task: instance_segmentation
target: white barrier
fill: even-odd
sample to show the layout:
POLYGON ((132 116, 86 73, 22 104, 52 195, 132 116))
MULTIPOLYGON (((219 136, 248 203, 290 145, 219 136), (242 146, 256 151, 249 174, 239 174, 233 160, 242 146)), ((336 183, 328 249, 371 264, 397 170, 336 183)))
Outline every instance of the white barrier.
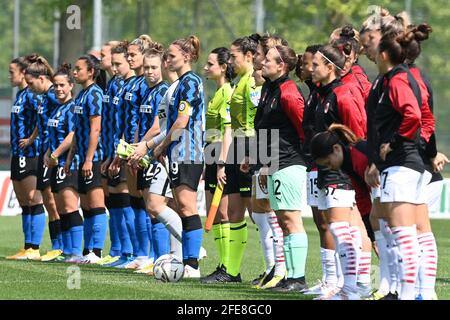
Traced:
MULTIPOLYGON (((10 179, 10 171, 0 171, 0 216, 12 216, 21 214, 21 208, 18 202, 15 194, 13 190, 13 185, 10 179)), ((430 210, 430 218, 450 219, 450 179, 445 179, 438 207, 430 210)), ((197 199, 198 207, 198 211, 201 216, 206 216, 206 211, 204 182, 203 179, 199 185, 197 199)), ((303 212, 302 216, 307 217, 311 217, 311 212, 309 209, 307 212, 303 212)))

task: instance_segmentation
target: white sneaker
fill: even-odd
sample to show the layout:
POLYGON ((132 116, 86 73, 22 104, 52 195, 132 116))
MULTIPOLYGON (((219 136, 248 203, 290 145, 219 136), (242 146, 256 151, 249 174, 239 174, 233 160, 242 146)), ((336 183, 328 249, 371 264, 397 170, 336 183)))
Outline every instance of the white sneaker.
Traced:
POLYGON ((150 260, 149 259, 147 256, 139 256, 131 262, 125 266, 125 269, 137 269, 135 270, 142 268, 143 265, 148 265, 150 260))
POLYGON ((207 257, 207 252, 205 248, 203 247, 200 248, 199 257, 198 259, 199 261, 207 257))
POLYGON ((340 292, 341 288, 337 287, 326 287, 322 294, 312 300, 328 300, 335 295, 340 292))
POLYGON ((96 255, 95 254, 94 252, 90 252, 88 255, 84 256, 81 263, 84 264, 98 264, 96 263, 102 259, 96 255))
POLYGON ((302 290, 301 293, 305 294, 306 295, 322 295, 327 292, 327 291, 329 288, 326 283, 319 280, 318 284, 312 287, 302 290))
POLYGON ((192 267, 188 265, 185 265, 184 268, 184 278, 199 278, 201 277, 200 273, 200 269, 195 269, 192 267))
POLYGON ((337 293, 329 299, 327 300, 361 300, 361 299, 360 295, 356 292, 346 292, 343 290, 341 290, 341 291, 337 293))
POLYGON ((145 259, 146 260, 140 262, 138 267, 135 269, 138 271, 145 269, 147 269, 148 266, 153 265, 154 261, 154 259, 152 258, 149 258, 145 259))

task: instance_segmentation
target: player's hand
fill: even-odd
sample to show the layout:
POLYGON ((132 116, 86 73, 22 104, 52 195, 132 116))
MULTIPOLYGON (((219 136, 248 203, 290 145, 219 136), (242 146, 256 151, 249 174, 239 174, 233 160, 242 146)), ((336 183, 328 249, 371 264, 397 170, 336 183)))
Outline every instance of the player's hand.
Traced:
POLYGON ((91 178, 93 175, 93 170, 92 172, 93 164, 92 160, 85 160, 82 167, 82 176, 85 178, 91 178))
POLYGON ((71 167, 71 161, 66 161, 65 165, 64 166, 64 171, 67 176, 71 176, 72 174, 70 169, 71 167))
POLYGON ((390 143, 385 143, 380 146, 380 154, 379 152, 380 158, 384 161, 386 161, 386 156, 387 158, 388 153, 392 151, 391 146, 390 148, 390 143))
POLYGON ((431 159, 431 163, 433 168, 433 171, 437 173, 437 172, 441 172, 446 164, 449 163, 449 160, 445 154, 438 152, 436 156, 436 157, 431 159))
POLYGON ((226 183, 226 179, 225 166, 217 166, 217 182, 221 184, 223 187, 226 183))
POLYGON ((367 167, 365 171, 365 181, 370 187, 374 188, 378 188, 380 185, 380 174, 375 164, 371 164, 373 165, 367 167))
POLYGON ((116 156, 110 165, 108 169, 108 175, 112 178, 118 175, 120 171, 120 169, 121 159, 117 156, 116 156))
POLYGON ((147 153, 146 141, 141 141, 141 142, 132 145, 135 147, 135 151, 134 152, 129 158, 128 164, 131 165, 135 163, 137 164, 147 153))
POLYGON ((27 138, 23 139, 20 139, 19 142, 19 147, 22 149, 24 149, 30 145, 31 145, 31 139, 27 138))
POLYGON ((108 168, 111 162, 111 160, 112 159, 108 158, 103 162, 101 164, 100 170, 103 175, 106 175, 107 173, 108 168))
POLYGON ((242 161, 240 165, 240 171, 246 173, 248 173, 250 170, 250 158, 246 156, 242 161))
POLYGON ((136 177, 137 175, 137 171, 139 167, 137 167, 133 165, 134 166, 128 166, 128 170, 131 176, 136 177))
POLYGON ((50 158, 51 157, 46 156, 46 158, 44 159, 44 163, 47 167, 52 168, 58 166, 58 160, 50 158), (46 161, 48 162, 45 163, 45 161, 46 161))

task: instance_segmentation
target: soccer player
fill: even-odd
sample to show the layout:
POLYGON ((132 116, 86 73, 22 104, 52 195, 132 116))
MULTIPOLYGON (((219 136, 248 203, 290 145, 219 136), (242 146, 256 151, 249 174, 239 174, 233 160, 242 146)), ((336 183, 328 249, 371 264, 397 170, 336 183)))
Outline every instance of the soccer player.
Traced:
POLYGON ((13 182, 13 188, 22 209, 22 228, 24 235, 24 247, 15 254, 5 258, 10 259, 34 259, 40 257, 39 250, 39 246, 42 236, 42 218, 39 214, 44 214, 41 192, 36 189, 38 151, 37 130, 36 126, 37 120, 37 112, 35 105, 37 97, 31 92, 25 79, 25 71, 30 63, 26 57, 19 57, 12 60, 9 66, 9 78, 12 86, 19 88, 13 105, 11 111, 11 127, 10 131, 11 159, 11 179, 13 182))
POLYGON ((165 154, 168 158, 170 171, 169 175, 175 192, 174 196, 178 205, 179 213, 182 219, 183 231, 182 237, 183 249, 183 261, 185 265, 185 278, 200 278, 200 270, 198 264, 203 232, 200 218, 197 211, 197 188, 203 171, 204 155, 204 140, 205 112, 203 86, 202 79, 192 71, 192 64, 197 61, 199 56, 200 42, 195 35, 188 38, 175 40, 168 48, 168 66, 171 71, 176 71, 179 77, 179 83, 169 105, 166 136, 162 142, 154 150, 154 155, 161 163, 165 163, 165 154))
MULTIPOLYGON (((353 210, 355 201, 353 188, 349 177, 341 171, 328 170, 319 166, 318 173, 318 186, 319 190, 318 205, 319 210, 327 210, 326 216, 329 227, 334 239, 339 257, 337 261, 341 263, 343 272, 343 287, 341 291, 337 283, 335 288, 317 299, 359 299, 356 283, 357 278, 358 248, 354 239, 358 238, 359 229, 355 229, 350 236, 350 224, 354 215, 360 213, 353 210)), ((358 101, 344 85, 340 82, 339 77, 344 67, 345 57, 338 49, 330 45, 326 45, 318 50, 314 56, 312 78, 313 82, 321 84, 317 91, 318 95, 316 108, 314 129, 318 132, 325 131, 332 123, 340 123, 349 126, 358 137, 365 137, 365 128, 366 124, 363 117, 359 112, 358 101)))
POLYGON ((380 72, 386 75, 383 87, 383 93, 375 114, 378 135, 379 139, 377 145, 381 161, 377 166, 381 174, 381 191, 380 202, 388 214, 388 224, 392 232, 388 236, 397 244, 399 257, 397 275, 401 285, 400 300, 413 300, 415 296, 415 286, 418 268, 419 248, 415 223, 417 218, 410 212, 416 212, 417 206, 420 202, 421 184, 423 179, 424 165, 419 153, 419 132, 421 125, 421 112, 420 107, 422 103, 420 96, 420 88, 417 82, 411 75, 408 69, 404 64, 407 50, 414 37, 406 36, 406 32, 396 33, 391 32, 383 35, 380 41, 379 50, 376 61, 380 72))
POLYGON ((105 204, 109 212, 109 232, 111 245, 109 254, 102 258, 98 263, 101 265, 108 264, 116 261, 120 258, 121 252, 121 245, 119 232, 116 225, 125 226, 123 220, 116 222, 117 215, 111 214, 111 210, 108 185, 108 168, 114 156, 114 132, 113 128, 114 124, 113 120, 115 115, 114 110, 113 99, 116 93, 123 84, 123 80, 114 73, 111 60, 111 50, 121 43, 118 41, 109 41, 102 46, 101 51, 101 57, 100 68, 108 74, 110 78, 105 89, 103 97, 102 122, 101 127, 101 136, 102 146, 104 150, 104 157, 101 165, 102 183, 105 196, 105 204))
MULTIPOLYGON (((127 60, 131 69, 136 73, 136 79, 133 86, 125 94, 124 102, 125 106, 125 119, 124 140, 128 143, 134 143, 138 141, 136 140, 139 122, 139 108, 147 92, 148 88, 144 75, 144 52, 152 43, 152 39, 147 35, 141 35, 130 43, 127 49, 127 60)), ((135 224, 136 236, 139 246, 137 252, 134 252, 136 259, 129 264, 124 268, 136 269, 149 263, 154 257, 153 248, 150 244, 151 238, 151 222, 146 210, 146 206, 141 191, 137 189, 137 178, 129 169, 124 171, 126 172, 127 180, 130 197, 130 203, 135 215, 135 224)))
POLYGON ((226 270, 229 260, 230 244, 229 240, 230 232, 230 225, 227 212, 228 204, 228 195, 227 180, 225 172, 225 166, 228 150, 231 143, 231 120, 229 110, 229 105, 233 89, 231 81, 234 77, 234 70, 229 62, 230 56, 230 52, 228 48, 220 47, 211 51, 204 69, 206 79, 213 80, 216 84, 216 90, 213 98, 209 101, 206 113, 206 144, 205 149, 210 160, 206 162, 205 173, 205 188, 206 208, 208 209, 211 205, 213 194, 220 183, 224 189, 223 193, 213 225, 213 235, 219 258, 219 262, 215 271, 201 280, 202 283, 211 283, 220 282, 221 276, 226 270))
POLYGON ((262 177, 262 185, 267 184, 270 201, 270 206, 275 211, 284 236, 284 255, 286 263, 287 278, 278 274, 270 281, 277 284, 271 289, 278 292, 300 291, 306 288, 305 270, 308 242, 301 218, 301 212, 306 206, 306 166, 303 158, 302 145, 304 138, 302 126, 304 100, 294 81, 289 78, 289 72, 295 69, 297 62, 297 56, 293 50, 286 46, 276 45, 269 50, 262 64, 263 76, 267 79, 262 88, 261 98, 255 118, 255 127, 257 131, 259 148, 263 149, 268 146, 269 163, 264 163, 260 173, 262 177), (264 130, 267 134, 267 142, 262 137, 264 130), (274 133, 279 135, 277 141, 274 135, 274 133))
POLYGON ((123 268, 134 260, 134 254, 136 254, 139 248, 135 230, 135 215, 130 203, 129 189, 127 184, 126 167, 125 163, 121 161, 115 152, 120 140, 124 137, 126 105, 124 101, 126 93, 132 89, 137 79, 127 60, 127 56, 128 42, 122 42, 111 50, 112 56, 112 67, 116 75, 122 82, 122 84, 111 98, 114 117, 113 134, 114 138, 113 155, 113 160, 108 169, 108 187, 110 198, 110 214, 116 217, 114 219, 118 231, 121 244, 121 255, 118 260, 105 264, 106 267, 112 267, 123 268), (121 225, 125 223, 125 228, 121 225))
POLYGON ((317 180, 318 170, 311 158, 310 151, 310 142, 315 133, 315 109, 317 104, 318 94, 318 85, 312 81, 313 61, 314 56, 321 46, 316 44, 307 47, 297 67, 296 73, 300 80, 305 82, 309 89, 309 95, 305 105, 302 126, 305 136, 303 148, 304 155, 308 166, 307 172, 308 176, 307 191, 307 204, 311 207, 314 221, 319 233, 320 243, 320 253, 322 265, 322 278, 318 284, 302 291, 303 294, 322 295, 334 289, 338 281, 335 258, 335 245, 333 237, 328 227, 326 216, 326 211, 318 210, 318 198, 319 190, 317 187, 317 180))
MULTIPOLYGON (((167 171, 163 164, 158 161, 152 166, 153 175, 148 191, 154 199, 147 204, 147 208, 148 212, 157 218, 170 232, 170 253, 176 255, 181 260, 183 259, 182 246, 182 221, 180 217, 177 213, 178 208, 173 200, 173 196, 167 171), (165 197, 165 199, 160 198, 159 196, 165 197)), ((136 145, 135 153, 130 158, 132 162, 137 162, 149 152, 150 152, 166 138, 167 119, 170 102, 179 84, 177 72, 169 70, 167 61, 168 54, 166 49, 162 57, 162 71, 164 75, 164 79, 171 84, 162 99, 158 107, 158 120, 160 129, 160 133, 156 136, 152 137, 146 135, 140 143, 136 145)), ((154 274, 151 266, 137 271, 143 273, 154 274)))
MULTIPOLYGON (((47 167, 44 162, 45 153, 47 152, 49 142, 47 122, 52 111, 59 106, 59 102, 55 95, 54 88, 52 83, 53 71, 46 59, 41 56, 36 55, 32 55, 28 57, 30 64, 27 68, 25 74, 25 78, 31 90, 36 93, 41 95, 42 100, 40 100, 37 111, 38 115, 39 147, 40 158, 38 164, 38 174, 37 189, 41 191, 43 198, 49 217, 49 228, 52 245, 52 250, 48 252, 49 256, 62 253, 62 237, 60 220, 53 195, 51 191, 50 178, 52 175, 52 170, 47 167)), ((43 220, 45 224, 45 216, 43 220)))
POLYGON ((61 255, 56 252, 53 254, 49 253, 40 260, 44 261, 50 261, 54 260, 70 262, 81 258, 82 252, 83 230, 83 220, 78 209, 78 177, 77 173, 78 163, 78 156, 74 155, 70 168, 65 168, 66 160, 74 135, 74 103, 72 99, 72 90, 74 85, 74 81, 71 74, 71 65, 63 64, 54 75, 53 79, 55 94, 61 106, 54 109, 50 115, 47 123, 49 135, 49 148, 45 156, 44 161, 49 168, 53 168, 51 179, 51 189, 54 194, 58 211, 60 214, 63 245, 63 254, 61 255))
MULTIPOLYGON (((260 242, 263 253, 265 268, 264 272, 257 278, 252 281, 252 285, 256 288, 267 289, 275 286, 285 277, 286 271, 285 260, 283 246, 283 234, 276 215, 270 207, 269 196, 266 188, 261 188, 261 177, 258 172, 262 165, 258 163, 257 165, 253 165, 251 169, 254 173, 252 177, 252 213, 251 218, 257 225, 260 237, 260 242)), ((259 38, 256 52, 253 60, 254 68, 253 78, 254 76, 256 86, 262 86, 266 81, 262 73, 262 63, 269 49, 277 45, 288 45, 287 41, 279 36, 266 33, 259 38)))
MULTIPOLYGON (((146 141, 156 136, 160 131, 158 116, 159 106, 168 88, 167 83, 163 81, 162 74, 162 57, 164 50, 161 44, 154 42, 144 52, 144 74, 148 87, 146 94, 143 98, 139 110, 139 118, 138 141, 146 141)), ((169 232, 163 223, 160 222, 156 217, 160 211, 167 203, 166 193, 170 190, 169 181, 166 179, 162 179, 159 173, 166 170, 155 162, 147 168, 137 170, 137 187, 143 194, 147 210, 151 216, 151 243, 154 253, 154 260, 158 259, 162 255, 170 253, 170 239, 169 232), (150 186, 159 182, 161 189, 159 193, 149 192, 150 186)), ((138 269, 143 269, 150 265, 152 261, 148 260, 147 264, 141 264, 138 269)))
MULTIPOLYGON (((99 140, 100 134, 103 94, 102 90, 95 82, 100 70, 98 59, 91 55, 86 55, 79 58, 76 63, 73 71, 73 75, 76 82, 82 86, 82 89, 74 100, 75 128, 75 133, 70 155, 73 155, 76 147, 76 153, 79 157, 78 178, 78 192, 80 196, 80 202, 83 213, 84 222, 83 226, 84 232, 84 240, 83 259, 76 262, 91 264, 96 263, 101 259, 107 228, 107 218, 105 210, 103 187, 102 189, 100 167, 103 156, 102 147, 99 140), (90 252, 89 247, 92 240, 93 249, 90 252)), ((67 168, 70 164, 70 161, 67 159, 68 163, 67 168)))

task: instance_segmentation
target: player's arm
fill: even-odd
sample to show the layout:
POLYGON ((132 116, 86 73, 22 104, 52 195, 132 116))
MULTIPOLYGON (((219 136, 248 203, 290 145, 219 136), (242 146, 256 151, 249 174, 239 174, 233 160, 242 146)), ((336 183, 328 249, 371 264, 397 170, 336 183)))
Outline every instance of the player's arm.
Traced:
POLYGON ((23 149, 34 143, 34 142, 37 137, 39 132, 38 127, 37 125, 33 131, 33 132, 29 138, 21 139, 19 142, 19 147, 23 149))

